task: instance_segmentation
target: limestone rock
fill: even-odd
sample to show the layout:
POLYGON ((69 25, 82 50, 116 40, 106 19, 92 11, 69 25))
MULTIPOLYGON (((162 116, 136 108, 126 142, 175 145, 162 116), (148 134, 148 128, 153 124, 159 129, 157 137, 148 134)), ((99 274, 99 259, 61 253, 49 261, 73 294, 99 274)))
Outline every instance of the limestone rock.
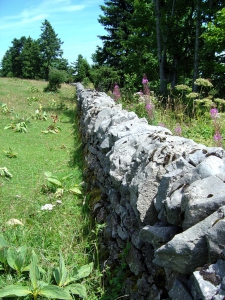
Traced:
POLYGON ((155 251, 155 258, 153 262, 160 266, 172 269, 180 273, 190 274, 198 267, 200 267, 207 263, 208 258, 207 243, 205 236, 207 232, 213 225, 217 220, 224 218, 225 214, 225 205, 217 211, 202 221, 192 227, 181 233, 176 235, 173 239, 163 246, 155 251))
POLYGON ((140 239, 145 242, 152 244, 155 248, 158 248, 162 246, 162 244, 164 244, 170 240, 175 236, 178 231, 178 228, 175 226, 166 226, 163 224, 157 224, 153 226, 150 226, 148 225, 141 229, 140 234, 140 239))
POLYGON ((184 230, 196 224, 218 209, 220 206, 225 204, 225 200, 222 195, 224 195, 225 191, 225 183, 216 176, 211 176, 194 182, 186 189, 182 199, 181 205, 181 209, 184 213, 184 220, 182 226, 184 230))

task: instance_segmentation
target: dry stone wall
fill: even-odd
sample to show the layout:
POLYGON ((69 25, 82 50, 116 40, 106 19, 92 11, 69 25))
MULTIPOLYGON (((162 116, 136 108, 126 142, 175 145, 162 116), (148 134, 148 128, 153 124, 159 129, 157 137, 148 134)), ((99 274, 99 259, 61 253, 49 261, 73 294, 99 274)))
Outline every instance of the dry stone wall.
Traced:
POLYGON ((207 147, 182 137, 174 136, 168 129, 158 126, 150 126, 145 119, 138 118, 136 114, 125 110, 106 94, 89 89, 85 89, 81 84, 76 83, 77 98, 80 115, 80 128, 82 136, 87 168, 86 172, 89 188, 94 190, 99 189, 99 196, 93 208, 96 219, 99 223, 106 223, 102 235, 102 246, 101 250, 103 267, 108 266, 114 267, 124 259, 128 269, 123 284, 123 291, 126 299, 135 300, 146 300, 163 299, 182 300, 201 299, 214 300, 225 299, 225 154, 224 149, 216 147, 207 147))

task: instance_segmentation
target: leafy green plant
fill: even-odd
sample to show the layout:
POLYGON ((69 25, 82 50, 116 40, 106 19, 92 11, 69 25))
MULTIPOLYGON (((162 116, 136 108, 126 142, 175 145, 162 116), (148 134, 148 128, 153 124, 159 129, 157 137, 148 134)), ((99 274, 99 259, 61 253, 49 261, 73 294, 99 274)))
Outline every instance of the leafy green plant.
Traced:
POLYGON ((2 105, 1 103, 1 110, 3 114, 8 114, 13 112, 13 109, 9 109, 7 105, 8 104, 3 103, 2 105))
POLYGON ((35 92, 39 92, 39 89, 37 87, 33 86, 32 85, 29 89, 30 92, 34 93, 35 92))
POLYGON ((4 127, 5 131, 7 129, 12 129, 13 131, 18 132, 27 133, 27 124, 28 118, 27 120, 21 119, 20 119, 16 117, 16 119, 12 122, 4 127))
POLYGON ((39 101, 37 97, 33 96, 34 97, 27 97, 27 100, 29 103, 30 106, 33 102, 38 102, 39 101))
POLYGON ((55 134, 60 132, 61 130, 59 126, 57 125, 58 119, 58 115, 51 115, 51 117, 53 121, 51 125, 49 126, 48 126, 47 130, 42 131, 42 133, 51 133, 55 134))
POLYGON ((73 174, 70 174, 65 176, 60 179, 55 175, 50 172, 45 172, 44 175, 45 175, 47 180, 50 184, 49 188, 55 192, 56 196, 58 194, 62 195, 64 190, 65 190, 74 194, 78 194, 76 195, 82 194, 81 190, 79 187, 79 185, 75 185, 72 187, 68 189, 66 189, 65 184, 65 182, 73 176, 73 174))
POLYGON ((12 158, 16 158, 17 157, 17 153, 16 152, 12 152, 14 151, 9 147, 9 149, 7 150, 3 150, 3 151, 6 155, 7 157, 12 158))
POLYGON ((16 271, 19 276, 24 272, 29 270, 29 264, 27 264, 27 246, 23 245, 25 246, 22 246, 17 249, 10 247, 8 248, 6 253, 5 253, 8 265, 14 270, 16 271))
MULTIPOLYGON (((38 260, 36 255, 34 251, 32 251, 31 262, 29 266, 29 273, 30 285, 27 286, 23 285, 15 284, 4 287, 0 290, 0 297, 18 297, 33 296, 33 299, 36 300, 38 296, 55 299, 72 299, 69 293, 69 292, 58 286, 49 284, 41 280, 41 273, 40 269, 38 265, 38 260)), ((19 260, 17 267, 22 265, 21 264, 22 260, 19 260)), ((20 257, 20 258, 24 258, 24 255, 20 257)))
POLYGON ((60 252, 60 256, 59 267, 54 269, 53 271, 53 275, 58 286, 63 288, 70 293, 78 295, 84 298, 88 296, 87 295, 86 289, 84 285, 80 283, 75 283, 75 282, 88 276, 89 276, 92 271, 93 267, 93 263, 92 263, 85 265, 78 269, 72 272, 68 269, 66 268, 62 254, 60 252))

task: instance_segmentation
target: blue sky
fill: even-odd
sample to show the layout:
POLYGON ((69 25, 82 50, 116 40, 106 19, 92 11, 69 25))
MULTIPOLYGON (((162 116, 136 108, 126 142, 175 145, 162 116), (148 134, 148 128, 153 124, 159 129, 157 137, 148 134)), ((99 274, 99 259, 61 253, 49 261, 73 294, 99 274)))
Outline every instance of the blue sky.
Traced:
POLYGON ((39 39, 41 32, 41 28, 42 22, 46 19, 49 21, 58 36, 64 43, 61 48, 62 48, 64 52, 63 57, 68 59, 69 63, 76 61, 79 54, 83 55, 83 57, 87 59, 89 63, 92 63, 91 56, 96 50, 97 45, 102 46, 101 40, 96 36, 105 34, 105 31, 103 27, 98 21, 98 17, 103 14, 99 6, 104 4, 104 0, 19 0, 0 0, 0 61, 1 61, 6 51, 12 46, 11 42, 15 38, 19 39, 23 36, 30 37, 34 39, 39 39))

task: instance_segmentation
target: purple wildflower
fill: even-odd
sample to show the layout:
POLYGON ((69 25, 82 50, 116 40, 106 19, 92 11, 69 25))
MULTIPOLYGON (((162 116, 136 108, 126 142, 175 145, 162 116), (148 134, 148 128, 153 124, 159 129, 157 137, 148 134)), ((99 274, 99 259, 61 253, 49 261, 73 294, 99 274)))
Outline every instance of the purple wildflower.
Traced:
POLYGON ((149 103, 149 104, 146 105, 146 110, 149 111, 153 109, 153 105, 149 103))
POLYGON ((150 90, 148 86, 148 80, 146 74, 143 74, 142 82, 143 86, 143 94, 146 95, 150 95, 150 90))
POLYGON ((158 126, 165 127, 166 127, 165 124, 161 123, 159 123, 158 126))
POLYGON ((182 134, 182 128, 178 125, 179 126, 175 127, 174 132, 176 135, 181 136, 182 134))
POLYGON ((146 108, 146 110, 150 119, 154 118, 153 117, 154 111, 154 105, 152 103, 148 103, 145 108, 146 108))
POLYGON ((114 100, 117 101, 121 96, 120 92, 119 87, 116 82, 113 90, 114 100))
POLYGON ((214 139, 217 143, 221 141, 222 141, 222 136, 219 131, 216 131, 215 136, 214 134, 214 139))
POLYGON ((216 108, 212 108, 211 110, 210 108, 210 114, 212 119, 216 119, 214 118, 218 117, 218 110, 216 108))

